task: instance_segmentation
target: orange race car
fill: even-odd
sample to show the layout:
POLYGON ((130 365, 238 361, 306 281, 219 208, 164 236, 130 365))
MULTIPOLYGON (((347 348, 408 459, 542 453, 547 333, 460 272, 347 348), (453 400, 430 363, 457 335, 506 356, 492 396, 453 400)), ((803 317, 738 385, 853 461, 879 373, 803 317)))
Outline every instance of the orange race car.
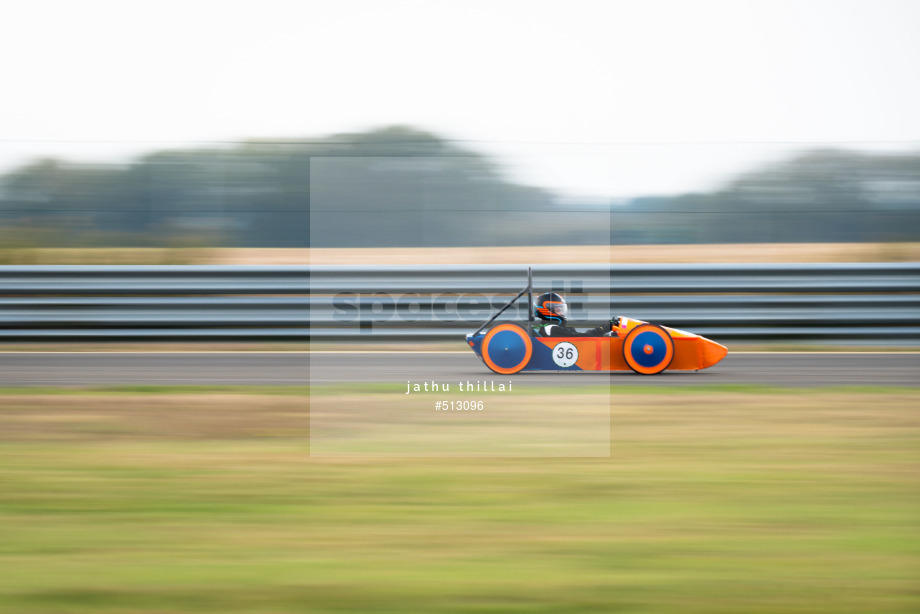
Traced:
POLYGON ((547 370, 562 371, 622 371, 631 370, 641 374, 652 375, 667 370, 701 370, 715 365, 727 355, 727 348, 715 342, 695 334, 622 316, 613 318, 606 333, 595 336, 544 336, 534 324, 534 310, 546 311, 539 307, 530 309, 530 316, 526 325, 503 323, 483 332, 497 317, 525 294, 532 304, 532 273, 528 268, 528 285, 473 333, 466 335, 467 342, 488 368, 499 374, 512 374, 521 371, 547 370))

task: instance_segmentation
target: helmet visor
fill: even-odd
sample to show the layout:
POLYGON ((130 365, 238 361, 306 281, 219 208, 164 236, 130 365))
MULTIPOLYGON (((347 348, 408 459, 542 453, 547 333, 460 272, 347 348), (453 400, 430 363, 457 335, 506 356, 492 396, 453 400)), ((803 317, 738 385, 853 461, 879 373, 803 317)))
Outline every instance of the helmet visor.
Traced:
POLYGON ((552 313, 560 317, 565 318, 567 314, 567 305, 565 302, 551 301, 546 301, 543 306, 552 313))

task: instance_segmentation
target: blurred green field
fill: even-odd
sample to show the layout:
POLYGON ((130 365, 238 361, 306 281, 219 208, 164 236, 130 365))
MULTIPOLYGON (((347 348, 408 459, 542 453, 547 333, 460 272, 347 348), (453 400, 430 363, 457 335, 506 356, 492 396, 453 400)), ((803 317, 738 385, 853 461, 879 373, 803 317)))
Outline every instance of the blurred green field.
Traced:
MULTIPOLYGON (((806 391, 741 387, 663 394, 651 388, 612 393, 610 459, 417 458, 323 459, 309 458, 308 411, 305 389, 112 389, 66 394, 5 389, 0 398, 0 611, 88 613, 221 612, 917 612, 920 600, 920 390, 851 389, 806 391)), ((574 406, 606 391, 590 390, 570 397, 574 406)), ((386 394, 369 386, 363 393, 370 401, 386 394)), ((329 387, 313 394, 354 394, 329 387)))

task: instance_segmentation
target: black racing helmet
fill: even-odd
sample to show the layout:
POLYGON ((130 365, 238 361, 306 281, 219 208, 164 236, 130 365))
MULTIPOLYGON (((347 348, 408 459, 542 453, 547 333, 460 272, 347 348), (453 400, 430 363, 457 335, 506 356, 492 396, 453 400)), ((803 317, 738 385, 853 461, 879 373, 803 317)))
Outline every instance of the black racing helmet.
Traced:
POLYGON ((564 298, 559 294, 550 292, 540 295, 534 302, 533 307, 534 315, 543 320, 565 324, 567 313, 567 305, 564 298))

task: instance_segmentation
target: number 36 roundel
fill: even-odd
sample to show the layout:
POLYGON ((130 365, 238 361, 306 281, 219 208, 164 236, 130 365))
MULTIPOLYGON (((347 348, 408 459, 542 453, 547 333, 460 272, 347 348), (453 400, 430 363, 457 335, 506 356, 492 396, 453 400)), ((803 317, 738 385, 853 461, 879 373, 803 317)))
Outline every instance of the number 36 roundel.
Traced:
POLYGON ((560 367, 566 368, 570 367, 576 363, 578 359, 578 350, 576 346, 569 342, 560 342, 553 348, 552 353, 553 362, 560 367))

